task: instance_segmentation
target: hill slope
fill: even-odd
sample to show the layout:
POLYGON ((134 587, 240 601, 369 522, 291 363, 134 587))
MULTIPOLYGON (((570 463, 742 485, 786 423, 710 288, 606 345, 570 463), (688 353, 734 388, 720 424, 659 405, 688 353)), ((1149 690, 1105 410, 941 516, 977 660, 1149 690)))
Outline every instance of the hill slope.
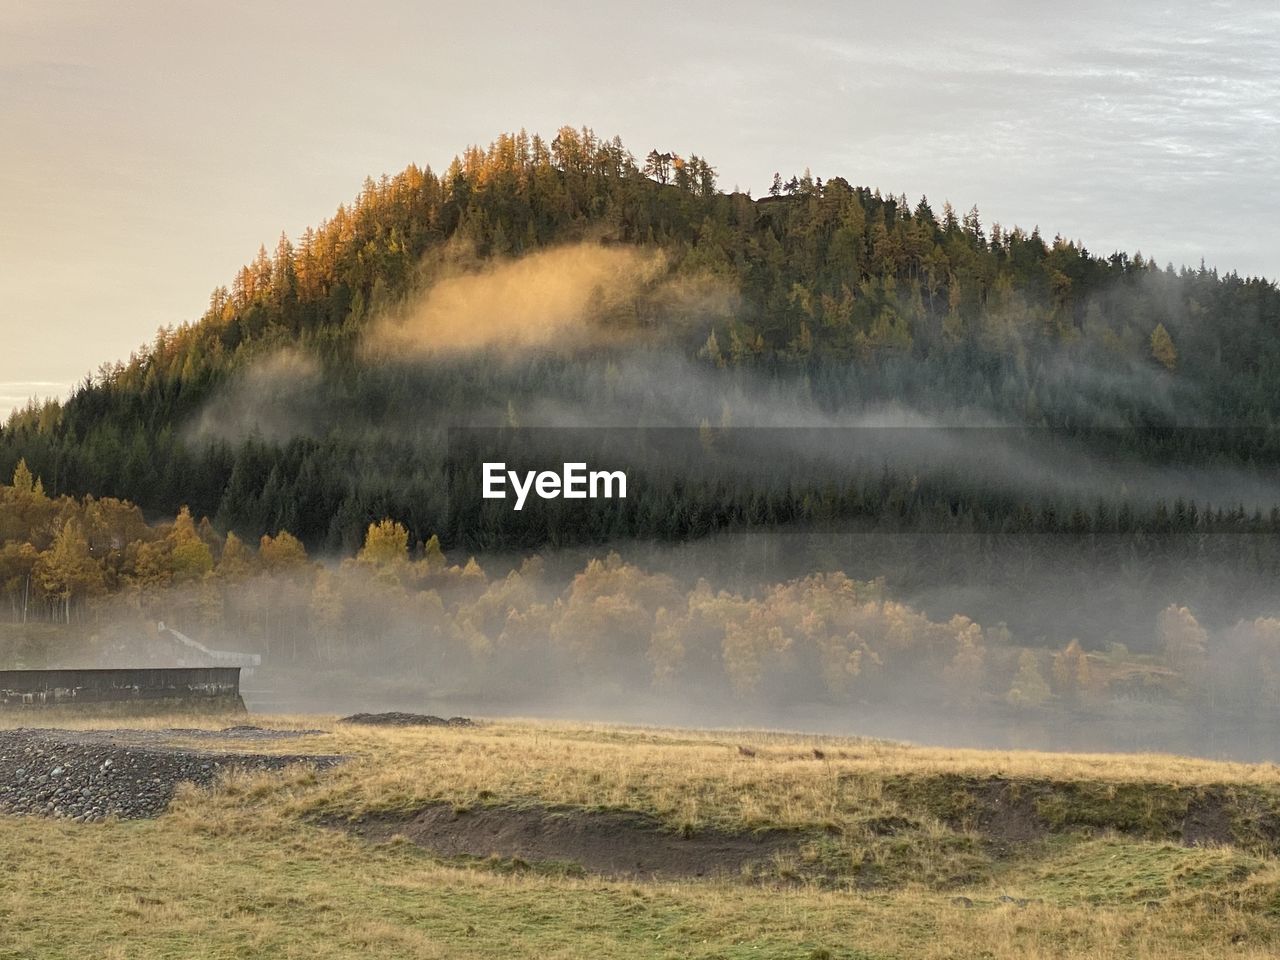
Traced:
MULTIPOLYGON (((696 427, 820 424, 846 427, 887 404, 927 415, 968 411, 973 422, 1045 427, 1061 438, 1119 429, 1125 446, 1161 458, 1246 467, 1277 452, 1267 428, 1280 413, 1280 293, 1272 283, 1204 270, 1163 269, 1139 254, 1098 257, 1072 241, 981 223, 976 208, 962 217, 834 179, 794 178, 763 199, 718 192, 706 161, 655 152, 640 163, 617 141, 566 128, 551 143, 519 133, 467 151, 440 174, 416 167, 365 185, 357 200, 292 244, 285 236, 214 293, 201 321, 160 332, 155 342, 84 383, 67 402, 15 413, 0 436, 0 476, 24 457, 52 491, 119 496, 168 516, 183 504, 248 537, 288 528, 309 546, 351 550, 370 521, 389 515, 404 521, 417 541, 439 531, 448 546, 534 546, 551 541, 690 536, 727 526, 860 518, 906 525, 957 523, 962 530, 1162 528, 1174 513, 1173 497, 1086 496, 1004 495, 946 480, 917 491, 908 475, 828 478, 806 489, 791 476, 712 478, 683 489, 680 477, 654 477, 622 516, 602 511, 569 527, 520 517, 476 515, 474 499, 449 472, 438 426, 612 423, 696 427), (1170 427, 1225 425, 1264 430, 1173 432, 1170 427)), ((1269 495, 1247 501, 1230 491, 1191 511, 1195 523, 1266 526, 1269 495)))

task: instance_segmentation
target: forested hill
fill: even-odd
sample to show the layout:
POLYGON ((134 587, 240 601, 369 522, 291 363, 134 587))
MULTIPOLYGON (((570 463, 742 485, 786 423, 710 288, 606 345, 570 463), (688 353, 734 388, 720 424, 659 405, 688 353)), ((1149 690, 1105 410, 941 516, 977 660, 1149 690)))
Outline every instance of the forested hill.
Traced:
MULTIPOLYGON (((0 434, 0 476, 24 459, 54 493, 123 497, 168 516, 183 506, 245 536, 290 529, 312 548, 350 549, 372 519, 404 520, 414 537, 476 538, 449 518, 447 479, 421 426, 453 424, 479 410, 500 411, 508 424, 536 419, 538 411, 600 409, 644 415, 625 391, 627 377, 658 379, 643 396, 685 392, 692 423, 728 424, 756 399, 835 417, 889 403, 919 411, 976 411, 996 422, 1043 427, 1069 435, 1101 426, 1147 437, 1177 426, 1246 426, 1264 431, 1245 440, 1195 434, 1209 461, 1254 464, 1276 454, 1269 430, 1280 414, 1280 291, 1269 281, 1157 264, 1139 254, 1096 256, 1074 241, 982 222, 975 207, 965 214, 852 185, 842 177, 778 176, 766 197, 720 192, 708 161, 656 150, 639 160, 619 142, 565 127, 549 142, 522 132, 467 151, 441 173, 415 166, 365 185, 356 200, 293 242, 283 236, 214 293, 200 321, 163 330, 126 362, 105 365, 67 400, 17 411, 0 434), (433 327, 418 330, 412 351, 369 351, 370 333, 390 318, 410 316, 434 284, 561 249, 632 250, 643 269, 619 291, 591 288, 603 308, 546 343, 520 337, 521 316, 506 317, 516 348, 488 341, 468 350, 432 351, 433 327)), ((630 514, 576 530, 577 538, 681 536, 718 526, 827 516, 847 510, 874 517, 882 501, 907 522, 930 504, 891 495, 882 476, 875 503, 864 490, 665 490, 652 486, 630 514)), ((968 528, 1005 525, 1025 503, 968 501, 935 491, 968 528)), ((1105 525, 1115 513, 1090 502, 1075 523, 1105 525)), ((1234 504, 1218 503, 1189 515, 1211 524, 1234 504)), ((619 275, 612 262, 586 281, 607 287, 619 275)), ((1040 524, 1070 515, 1033 505, 1040 524)), ((503 546, 505 531, 495 528, 476 542, 503 546)), ((540 538, 522 529, 520 546, 540 538)))

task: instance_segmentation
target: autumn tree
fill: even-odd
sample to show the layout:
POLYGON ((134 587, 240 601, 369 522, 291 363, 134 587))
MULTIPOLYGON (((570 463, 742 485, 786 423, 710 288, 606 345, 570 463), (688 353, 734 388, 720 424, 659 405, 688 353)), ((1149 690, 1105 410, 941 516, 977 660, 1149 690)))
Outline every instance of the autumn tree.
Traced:
POLYGON ((270 573, 296 573, 304 569, 309 563, 306 550, 299 540, 287 531, 281 530, 275 536, 263 535, 260 541, 258 556, 263 568, 270 573))
POLYGON ((1162 322, 1158 323, 1150 336, 1151 356, 1169 371, 1175 370, 1177 366, 1178 355, 1171 337, 1162 322))
POLYGON ((33 475, 27 465, 25 458, 20 458, 16 466, 12 480, 12 487, 14 495, 19 498, 34 497, 44 497, 44 489, 41 480, 33 475))
POLYGON ((655 687, 670 688, 680 674, 685 656, 682 618, 663 607, 656 612, 654 625, 646 655, 652 667, 652 681, 655 687))
POLYGON ((73 602, 101 593, 104 585, 101 567, 92 556, 78 521, 72 517, 65 522, 48 550, 40 556, 35 568, 35 574, 45 594, 59 601, 62 607, 64 621, 70 623, 73 602))
POLYGON ((33 587, 33 575, 39 559, 39 554, 31 544, 25 542, 9 541, 0 548, 0 588, 9 601, 13 619, 17 622, 27 622, 34 594, 33 587))
POLYGON ((1034 708, 1044 705, 1053 695, 1041 671, 1038 658, 1032 650, 1024 650, 1019 656, 1017 673, 1006 695, 1006 701, 1012 706, 1023 708, 1034 708))
POLYGON ((1254 676, 1260 701, 1265 705, 1273 709, 1280 707, 1280 619, 1259 617, 1250 622, 1240 624, 1236 630, 1245 630, 1254 652, 1254 676))
POLYGON ((213 569, 213 559, 211 550, 198 533, 188 508, 183 506, 166 538, 170 552, 172 576, 174 581, 179 583, 199 580, 213 569))
POLYGON ((376 523, 370 524, 366 532, 364 544, 356 557, 359 561, 378 568, 386 568, 402 565, 408 561, 408 530, 401 524, 387 518, 376 523))
POLYGON ((336 576, 329 570, 321 569, 318 573, 313 587, 308 607, 309 621, 317 642, 315 646, 316 651, 324 660, 332 662, 339 657, 338 642, 343 633, 345 606, 336 576))
POLYGON ((231 532, 227 536, 215 570, 216 577, 227 583, 237 583, 246 579, 254 572, 257 560, 249 548, 235 533, 231 532))
POLYGON ((553 629, 553 638, 560 648, 572 654, 579 664, 595 663, 612 673, 643 667, 657 610, 678 604, 679 596, 670 577, 650 574, 631 564, 625 563, 617 553, 610 553, 604 560, 594 559, 574 579, 567 592, 562 614, 553 629))
POLYGON ((1160 613, 1157 619, 1157 638, 1170 665, 1186 674, 1195 674, 1204 666, 1207 656, 1208 633, 1199 623, 1194 615, 1187 607, 1171 604, 1160 613))
POLYGON ((1073 638, 1064 649, 1054 655, 1052 671, 1054 686, 1058 694, 1073 703, 1092 691, 1094 682, 1089 660, 1078 639, 1073 638))
POLYGON ((980 698, 985 677, 985 667, 986 649, 984 644, 982 627, 967 617, 956 615, 948 624, 955 637, 955 651, 943 674, 951 702, 963 706, 970 706, 980 698))
POLYGON ((437 573, 443 570, 447 564, 446 558, 441 546, 438 535, 433 533, 423 546, 422 559, 428 573, 437 573))

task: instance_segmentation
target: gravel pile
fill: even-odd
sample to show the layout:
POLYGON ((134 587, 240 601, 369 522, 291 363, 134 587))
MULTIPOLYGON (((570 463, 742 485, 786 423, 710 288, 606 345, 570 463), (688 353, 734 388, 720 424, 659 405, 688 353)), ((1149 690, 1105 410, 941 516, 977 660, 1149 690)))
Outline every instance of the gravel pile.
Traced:
POLYGON ((470 718, 460 717, 441 718, 436 716, 399 712, 385 712, 381 713, 358 713, 342 718, 339 722, 356 724, 394 726, 428 726, 471 727, 476 725, 470 718))
MULTIPOLYGON (((299 762, 326 769, 343 759, 335 756, 221 753, 166 746, 158 742, 166 731, 76 731, 21 729, 0 732, 0 813, 42 815, 89 823, 111 816, 126 818, 155 817, 166 808, 180 782, 208 785, 225 770, 274 771, 299 762)), ((187 736, 192 731, 167 731, 169 736, 187 736)))

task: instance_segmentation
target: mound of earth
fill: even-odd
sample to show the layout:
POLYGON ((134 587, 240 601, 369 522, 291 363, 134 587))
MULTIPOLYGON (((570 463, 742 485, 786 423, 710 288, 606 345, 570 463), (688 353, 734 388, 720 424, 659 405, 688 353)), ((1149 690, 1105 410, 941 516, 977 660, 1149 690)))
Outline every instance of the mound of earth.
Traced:
POLYGON ((468 718, 462 717, 443 718, 435 716, 401 712, 383 712, 379 713, 358 713, 343 718, 338 722, 356 724, 407 727, 414 726, 433 726, 466 727, 476 726, 474 722, 468 718))
POLYGON ((972 829, 995 843, 1017 843, 1038 840, 1050 835, 1077 832, 1089 834, 1110 833, 1193 846, 1233 845, 1280 851, 1280 805, 1268 791, 1248 785, 1177 785, 1146 782, 1062 781, 943 774, 935 777, 894 776, 886 781, 884 794, 906 808, 928 811, 955 829, 972 829))
POLYGON ((463 812, 444 804, 430 806, 409 817, 380 816, 341 825, 367 840, 384 841, 400 835, 440 856, 496 857, 534 862, 570 862, 591 873, 608 877, 670 879, 740 874, 747 868, 783 853, 795 853, 802 838, 793 832, 779 830, 740 834, 705 830, 687 836, 662 828, 657 820, 638 813, 586 811, 581 809, 540 807, 527 808, 485 807, 463 812))
POLYGON ((40 815, 90 822, 114 816, 126 819, 156 816, 166 808, 180 782, 207 785, 226 770, 274 771, 303 762, 323 769, 341 761, 342 757, 315 755, 273 755, 207 751, 166 745, 164 738, 197 736, 212 739, 223 733, 230 739, 259 739, 258 735, 242 729, 223 732, 181 730, 159 731, 108 730, 86 731, 19 729, 0 732, 0 813, 40 815))

